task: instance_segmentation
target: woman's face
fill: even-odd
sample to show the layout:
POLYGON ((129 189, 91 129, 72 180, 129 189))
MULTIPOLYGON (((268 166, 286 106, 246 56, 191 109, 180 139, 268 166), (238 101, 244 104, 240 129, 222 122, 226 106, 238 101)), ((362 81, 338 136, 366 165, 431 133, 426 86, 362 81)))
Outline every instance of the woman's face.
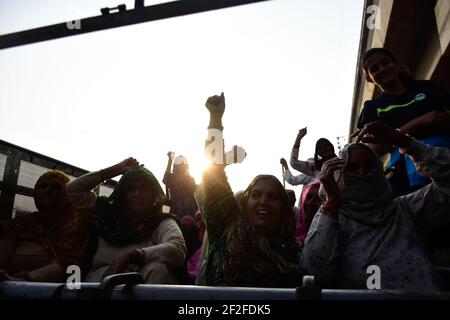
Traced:
POLYGON ((275 183, 268 179, 262 179, 256 183, 250 192, 247 204, 248 219, 250 224, 265 235, 269 237, 279 235, 281 230, 282 222, 283 198, 275 183))
POLYGON ((152 208, 156 196, 151 183, 149 180, 142 176, 138 176, 129 183, 124 192, 125 200, 126 207, 129 218, 136 217, 142 217, 148 215, 152 208))
POLYGON ((393 60, 388 56, 382 53, 375 53, 370 56, 365 62, 367 72, 369 77, 374 83, 382 89, 388 84, 399 77, 399 68, 393 60))
POLYGON ((64 192, 63 187, 59 182, 54 179, 50 178, 43 178, 36 187, 35 197, 36 207, 41 211, 47 211, 57 209, 61 205, 62 197, 64 192))
POLYGON ((324 142, 320 142, 317 147, 317 153, 322 159, 327 160, 333 157, 334 155, 334 151, 332 146, 328 143, 324 142))
POLYGON ((358 148, 354 148, 350 150, 349 157, 346 167, 346 172, 355 176, 363 177, 369 175, 373 170, 376 165, 376 160, 373 153, 369 150, 365 148, 360 147, 358 148))

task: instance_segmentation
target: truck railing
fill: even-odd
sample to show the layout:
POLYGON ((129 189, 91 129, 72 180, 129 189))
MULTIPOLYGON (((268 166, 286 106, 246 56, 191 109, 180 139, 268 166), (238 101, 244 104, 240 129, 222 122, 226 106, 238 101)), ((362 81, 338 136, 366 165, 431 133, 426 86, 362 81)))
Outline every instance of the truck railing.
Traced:
POLYGON ((333 289, 323 289, 309 283, 297 288, 263 288, 241 287, 216 287, 185 285, 167 285, 143 284, 142 276, 138 273, 126 273, 113 275, 105 278, 102 283, 79 283, 79 288, 70 286, 76 283, 38 283, 7 281, 0 283, 0 300, 10 299, 19 300, 173 300, 206 300, 210 301, 221 300, 265 300, 270 301, 315 300, 450 300, 450 291, 419 291, 397 290, 355 290, 333 289))
MULTIPOLYGON (((0 220, 5 220, 14 217, 14 215, 24 211, 35 211, 33 196, 33 191, 34 185, 41 174, 49 170, 60 170, 68 174, 71 179, 78 177, 88 172, 87 170, 78 167, 21 147, 0 139, 0 220)), ((97 194, 104 195, 110 195, 117 181, 109 180, 104 183, 94 190, 97 194)))

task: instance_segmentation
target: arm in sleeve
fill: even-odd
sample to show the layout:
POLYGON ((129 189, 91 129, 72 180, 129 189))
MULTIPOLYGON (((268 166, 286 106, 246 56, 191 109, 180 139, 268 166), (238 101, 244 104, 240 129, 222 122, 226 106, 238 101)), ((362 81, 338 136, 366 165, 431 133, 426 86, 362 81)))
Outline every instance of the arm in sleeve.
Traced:
POLYGON ((66 278, 66 273, 58 262, 55 260, 47 265, 41 268, 28 272, 28 275, 32 282, 64 282, 66 278))
POLYGON ((319 211, 315 216, 311 224, 304 246, 300 261, 300 265, 306 274, 311 274, 315 276, 320 284, 323 285, 329 284, 335 280, 338 268, 338 255, 339 225, 337 221, 325 215, 319 211))
POLYGON ((299 185, 307 185, 315 181, 315 180, 317 180, 310 176, 303 174, 301 174, 294 176, 288 168, 284 172, 283 177, 288 183, 294 186, 299 185))
MULTIPOLYGON (((203 174, 202 188, 205 197, 204 212, 204 219, 209 241, 211 244, 221 237, 225 231, 227 226, 236 218, 239 213, 239 207, 229 184, 224 170, 225 166, 224 164, 217 164, 213 163, 203 174)), ((214 140, 211 139, 206 141, 205 146, 205 150, 208 150, 209 146, 217 140, 223 140, 222 136, 217 136, 217 129, 208 129, 209 133, 208 137, 214 137, 214 140)))
POLYGON ((154 245, 149 247, 141 248, 145 254, 145 258, 147 262, 159 261, 169 266, 176 267, 182 266, 184 262, 186 254, 186 247, 183 235, 177 223, 172 219, 166 219, 160 223, 160 224, 154 232, 152 236, 154 245))
POLYGON ((419 173, 430 178, 433 182, 417 191, 399 198, 402 205, 411 213, 414 218, 424 219, 425 223, 430 223, 436 225, 443 221, 450 221, 450 149, 423 144, 416 139, 412 139, 406 154, 410 156, 414 162, 419 173))
POLYGON ((91 172, 83 175, 73 181, 66 184, 66 188, 67 196, 68 200, 76 207, 82 209, 90 209, 94 207, 96 203, 97 195, 91 190, 103 181, 99 171, 96 172, 91 172))
POLYGON ((314 177, 315 173, 315 169, 310 166, 308 162, 299 160, 298 158, 299 154, 299 147, 293 146, 292 151, 291 149, 290 163, 293 168, 309 176, 314 177))

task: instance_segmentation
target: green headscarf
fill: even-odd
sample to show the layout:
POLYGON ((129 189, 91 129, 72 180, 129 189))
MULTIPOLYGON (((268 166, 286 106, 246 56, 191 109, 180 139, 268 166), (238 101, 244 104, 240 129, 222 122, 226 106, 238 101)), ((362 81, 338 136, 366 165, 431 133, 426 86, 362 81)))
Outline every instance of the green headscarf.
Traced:
POLYGON ((167 218, 175 218, 171 215, 162 213, 162 207, 165 200, 165 195, 159 183, 153 174, 147 169, 141 166, 129 169, 125 172, 109 197, 98 197, 97 201, 96 222, 100 236, 113 246, 124 246, 133 243, 141 242, 149 233, 154 231, 163 220, 167 218), (127 218, 125 204, 123 200, 125 189, 133 179, 138 176, 143 176, 151 182, 155 197, 152 208, 148 213, 148 215, 143 224, 137 230, 131 226, 127 218))

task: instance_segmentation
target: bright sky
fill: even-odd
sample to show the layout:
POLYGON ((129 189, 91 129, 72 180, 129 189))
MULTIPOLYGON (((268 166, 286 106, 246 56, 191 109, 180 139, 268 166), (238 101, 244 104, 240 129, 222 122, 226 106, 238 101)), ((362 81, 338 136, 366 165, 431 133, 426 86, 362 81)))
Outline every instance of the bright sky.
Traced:
MULTIPOLYGON (((226 99, 226 109, 223 121, 226 150, 234 144, 242 145, 249 154, 244 162, 226 169, 233 191, 244 189, 256 174, 269 173, 281 178, 280 157, 289 159, 291 148, 299 129, 308 126, 308 133, 301 144, 300 159, 313 157, 315 141, 324 136, 337 146, 336 136, 347 136, 348 131, 363 7, 363 0, 275 0, 261 3, 147 23, 34 44, 0 51, 0 138, 4 140, 88 170, 97 170, 133 156, 146 165, 161 181, 167 162, 166 154, 170 149, 189 158, 192 173, 198 184, 205 164, 203 146, 207 135, 208 113, 204 105, 207 97, 224 91, 226 99)), ((0 34, 8 33, 100 14, 100 8, 125 3, 132 9, 134 1, 119 1, 1 0, 0 5, 0 34)), ((146 5, 164 1, 146 1, 146 5)))

